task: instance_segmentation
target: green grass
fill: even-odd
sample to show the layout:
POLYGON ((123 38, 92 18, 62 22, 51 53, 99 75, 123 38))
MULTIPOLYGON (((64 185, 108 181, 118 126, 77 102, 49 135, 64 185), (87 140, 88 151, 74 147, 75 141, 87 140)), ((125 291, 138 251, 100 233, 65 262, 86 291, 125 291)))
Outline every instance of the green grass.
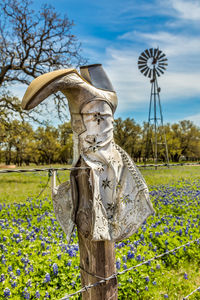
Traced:
MULTIPOLYGON (((23 202, 29 197, 37 197, 45 186, 48 180, 48 172, 35 172, 33 173, 14 173, 0 174, 0 202, 19 203, 23 202)), ((187 180, 200 178, 200 165, 198 166, 181 166, 166 168, 158 168, 157 170, 151 169, 140 169, 147 183, 147 185, 151 186, 163 184, 171 184, 175 182, 183 179, 187 180)), ((61 182, 69 180, 69 171, 59 171, 58 174, 61 182)), ((50 178, 48 186, 44 191, 41 196, 41 198, 51 196, 51 180, 50 178)), ((67 166, 51 165, 53 167, 70 167, 67 166)), ((49 166, 40 166, 40 168, 46 168, 51 167, 49 166)), ((35 166, 32 166, 28 168, 35 168, 35 166)))
MULTIPOLYGON (((45 172, 36 172, 32 173, 20 173, 0 174, 0 202, 13 203, 24 203, 19 210, 13 205, 3 208, 1 219, 5 218, 9 220, 10 227, 2 232, 2 236, 7 235, 7 242, 8 253, 5 254, 8 260, 7 264, 12 264, 15 269, 18 268, 18 263, 14 262, 21 259, 21 257, 11 255, 12 251, 16 252, 21 248, 24 253, 28 255, 34 266, 34 275, 30 274, 30 277, 33 281, 33 291, 38 289, 37 283, 39 282, 39 290, 44 289, 42 281, 46 272, 52 272, 48 259, 59 264, 60 271, 62 268, 62 273, 59 278, 51 275, 54 280, 51 287, 48 286, 50 293, 52 288, 52 296, 55 291, 56 279, 61 284, 63 296, 66 292, 73 292, 81 287, 79 280, 73 289, 68 283, 75 279, 74 274, 78 275, 78 270, 73 267, 79 265, 79 259, 78 252, 76 258, 68 257, 66 253, 62 253, 62 260, 57 259, 57 254, 62 252, 60 247, 65 241, 64 237, 61 241, 59 236, 62 232, 61 228, 55 222, 56 230, 51 231, 52 236, 49 241, 57 240, 58 244, 49 243, 51 253, 47 256, 42 256, 41 242, 39 238, 32 242, 26 240, 27 230, 22 233, 24 241, 21 245, 14 244, 12 236, 13 232, 10 229, 17 231, 18 225, 12 229, 13 217, 24 219, 24 223, 19 226, 25 226, 27 215, 32 215, 32 225, 41 229, 38 235, 43 234, 46 238, 48 235, 47 229, 52 225, 51 220, 54 216, 52 208, 50 183, 38 201, 35 198, 46 185, 49 175, 45 172), (72 258, 72 268, 65 266, 64 261, 72 258), (44 216, 44 220, 38 221, 37 217, 41 215, 46 211, 50 213, 44 216), (33 199, 30 203, 25 200, 29 197, 33 199), (33 211, 30 204, 34 206, 33 211), (43 199, 48 195, 48 199, 43 199), (34 252, 32 248, 36 249, 34 252), (41 202, 42 210, 40 207, 41 202)), ((169 250, 189 241, 192 234, 192 239, 199 237, 199 223, 195 222, 193 228, 191 224, 195 218, 199 220, 199 205, 195 204, 197 200, 191 193, 198 190, 200 185, 200 166, 176 166, 178 167, 151 169, 140 169, 150 189, 156 191, 163 188, 163 193, 158 194, 158 199, 162 200, 165 194, 165 186, 176 188, 170 192, 169 199, 173 198, 177 200, 174 204, 164 205, 161 200, 161 210, 159 205, 155 207, 157 212, 155 217, 149 217, 148 222, 147 231, 143 232, 141 228, 138 233, 133 235, 125 247, 120 248, 116 248, 116 257, 121 259, 121 265, 123 265, 122 257, 130 250, 128 245, 139 239, 142 232, 145 237, 145 241, 147 245, 151 240, 154 245, 160 245, 159 253, 163 253, 165 246, 163 246, 166 239, 170 241, 169 250), (165 220, 155 228, 151 227, 151 224, 161 221, 162 217, 169 221, 169 227, 175 230, 155 238, 155 232, 163 231, 164 227, 167 226, 165 220), (186 228, 189 219, 190 234, 179 237, 177 231, 181 228, 176 218, 178 215, 184 223, 183 227, 186 228), (190 204, 183 207, 178 203, 183 200, 190 204), (149 232, 153 232, 154 236, 153 241, 149 237, 149 232), (180 198, 178 193, 180 188, 184 190, 180 198), (188 193, 184 194, 190 184, 191 186, 188 193), (178 205, 178 212, 176 205, 178 205)), ((182 250, 177 252, 176 257, 172 254, 165 259, 166 264, 162 264, 162 260, 155 260, 150 267, 144 266, 140 267, 137 272, 132 271, 118 277, 118 282, 122 284, 119 288, 119 299, 142 300, 148 300, 152 299, 159 300, 163 299, 166 293, 170 299, 177 300, 181 299, 200 286, 200 272, 199 247, 195 244, 187 249, 187 253, 182 250), (144 279, 147 274, 150 278, 150 282, 146 284, 144 279), (149 292, 144 291, 144 285, 148 284, 149 292), (184 273, 188 273, 188 279, 184 279, 184 273), (137 288, 141 292, 137 295, 135 291, 137 288), (152 285, 153 280, 156 280, 156 285, 152 285), (161 269, 155 267, 160 263, 161 269), (150 273, 152 267, 154 272, 150 273), (129 280, 133 281, 131 284, 129 280)), ((137 254, 144 255, 146 259, 154 256, 155 252, 139 244, 137 254)), ((59 171, 59 177, 62 182, 69 179, 69 171, 59 171)), ((29 280, 27 276, 23 275, 19 281, 22 287, 18 286, 20 291, 25 287, 25 280, 29 280)), ((197 292, 188 299, 195 300, 200 300, 200 293, 197 292)), ((3 272, 7 275, 6 286, 10 286, 10 279, 7 273, 7 266, 3 272)), ((134 260, 127 261, 127 268, 138 263, 134 260)), ((155 205, 155 199, 157 196, 152 196, 152 201, 155 205)), ((22 298, 15 296, 11 299, 22 299, 22 298)), ((2 290, 6 287, 3 285, 2 290)), ((48 166, 40 166, 43 168, 48 166)))
MULTIPOLYGON (((22 173, 12 173, 0 174, 0 202, 13 203, 20 203, 25 202, 26 199, 31 197, 36 198, 44 188, 45 188, 44 192, 43 192, 39 198, 50 197, 51 195, 51 178, 48 177, 48 172, 44 172, 40 172, 22 173), (48 179, 49 179, 48 187, 45 189, 48 179)), ((61 182, 69 180, 69 171, 58 171, 58 175, 61 181, 61 182)), ((68 166, 62 166, 54 165, 49 166, 41 166, 38 168, 61 167, 70 167, 68 166)), ((32 166, 28 168, 35 168, 35 166, 32 166)), ((59 184, 58 179, 56 184, 59 184)))

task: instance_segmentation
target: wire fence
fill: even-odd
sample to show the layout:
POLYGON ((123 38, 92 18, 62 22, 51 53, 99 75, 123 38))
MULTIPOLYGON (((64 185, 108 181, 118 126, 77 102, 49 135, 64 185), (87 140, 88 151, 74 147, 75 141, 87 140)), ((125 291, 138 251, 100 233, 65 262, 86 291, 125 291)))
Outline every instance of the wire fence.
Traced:
MULTIPOLYGON (((127 272, 129 272, 143 265, 149 264, 150 262, 163 257, 172 253, 174 253, 178 250, 184 247, 190 246, 191 244, 195 243, 199 244, 200 243, 200 239, 195 239, 195 240, 188 242, 173 249, 165 252, 159 255, 157 255, 151 258, 136 265, 126 269, 120 272, 113 273, 112 275, 106 278, 103 278, 98 276, 94 274, 89 274, 101 280, 98 281, 92 284, 84 286, 79 290, 73 293, 66 295, 59 300, 65 300, 69 299, 78 294, 80 294, 87 291, 92 288, 102 284, 123 274, 127 272)), ((46 183, 36 198, 40 197, 43 192, 44 192, 48 185, 53 172, 56 172, 56 176, 58 180, 59 184, 61 181, 58 174, 58 171, 65 171, 82 170, 91 169, 88 167, 75 167, 67 168, 69 167, 65 167, 61 168, 46 168, 24 169, 20 169, 14 170, 6 169, 0 170, 0 174, 11 173, 16 173, 39 172, 48 172, 48 178, 46 183)), ((154 165, 156 164, 142 165, 137 165, 137 167, 161 167, 165 166, 170 167, 170 166, 174 166, 195 165, 192 163, 184 163, 179 164, 160 164, 154 165)), ((199 291, 200 293, 200 287, 198 287, 189 294, 183 298, 183 300, 187 299, 196 292, 199 291)))
MULTIPOLYGON (((79 290, 71 294, 66 295, 59 300, 66 300, 71 298, 76 295, 87 291, 93 287, 95 287, 112 279, 127 272, 129 272, 143 265, 148 264, 152 261, 158 259, 162 258, 163 256, 168 255, 184 247, 190 246, 192 244, 196 242, 198 244, 200 243, 200 239, 195 239, 195 240, 179 246, 171 250, 165 252, 159 255, 154 256, 154 257, 147 260, 136 265, 126 269, 120 272, 113 273, 112 275, 106 278, 102 278, 101 280, 89 285, 83 287, 79 290)), ((195 292, 200 290, 200 287, 199 287, 191 293, 182 299, 186 299, 195 292)), ((97 276, 96 276, 94 277, 101 278, 97 276)))

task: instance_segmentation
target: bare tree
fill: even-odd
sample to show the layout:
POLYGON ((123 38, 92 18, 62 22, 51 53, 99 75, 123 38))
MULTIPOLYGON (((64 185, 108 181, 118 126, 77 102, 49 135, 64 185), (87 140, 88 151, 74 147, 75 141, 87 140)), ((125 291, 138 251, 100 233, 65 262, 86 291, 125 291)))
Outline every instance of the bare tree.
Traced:
MULTIPOLYGON (((74 25, 73 21, 70 21, 67 16, 60 16, 53 7, 45 5, 38 11, 34 11, 31 7, 31 0, 2 0, 0 6, 0 87, 7 87, 11 84, 18 83, 29 84, 32 79, 42 74, 56 69, 65 68, 72 66, 76 67, 86 62, 81 56, 80 44, 75 36, 71 32, 74 25)), ((61 97, 54 97, 54 99, 59 117, 66 108, 66 102, 61 97)))

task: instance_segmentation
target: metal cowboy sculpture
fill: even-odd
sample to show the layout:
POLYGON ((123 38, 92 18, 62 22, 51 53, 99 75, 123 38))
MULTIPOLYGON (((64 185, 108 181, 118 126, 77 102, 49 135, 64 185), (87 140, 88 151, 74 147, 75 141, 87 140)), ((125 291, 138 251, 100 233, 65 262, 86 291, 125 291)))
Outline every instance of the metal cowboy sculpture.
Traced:
POLYGON ((120 241, 135 233, 148 216, 154 213, 146 184, 142 176, 127 153, 117 145, 115 143, 113 137, 113 115, 117 106, 117 96, 108 78, 101 65, 97 64, 95 65, 85 66, 80 68, 81 75, 74 69, 69 69, 54 71, 40 76, 33 81, 28 88, 24 96, 22 104, 23 108, 27 110, 35 107, 53 93, 60 91, 65 95, 68 101, 73 132, 74 148, 73 167, 86 167, 73 170, 70 176, 70 182, 63 183, 57 187, 54 184, 53 191, 53 203, 56 217, 69 240, 74 227, 76 225, 80 233, 86 238, 92 241, 120 241))

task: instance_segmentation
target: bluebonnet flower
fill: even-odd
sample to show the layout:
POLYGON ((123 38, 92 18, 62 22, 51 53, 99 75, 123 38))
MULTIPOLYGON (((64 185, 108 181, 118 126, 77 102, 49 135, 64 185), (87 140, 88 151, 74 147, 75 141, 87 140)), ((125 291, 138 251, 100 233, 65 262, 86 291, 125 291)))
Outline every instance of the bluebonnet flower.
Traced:
POLYGON ((18 269, 17 268, 16 273, 18 276, 21 275, 21 271, 22 270, 18 269))
POLYGON ((153 238, 153 233, 150 233, 149 236, 150 239, 153 238))
POLYGON ((53 265, 53 272, 56 276, 58 273, 58 266, 55 262, 53 265))
POLYGON ((46 273, 45 277, 45 281, 46 283, 51 281, 51 278, 49 273, 46 273))
POLYGON ((35 294, 35 298, 39 299, 40 298, 40 294, 38 289, 35 294))
POLYGON ((61 257, 61 254, 57 254, 57 257, 60 261, 61 257))
POLYGON ((4 292, 4 297, 7 298, 11 295, 10 289, 9 288, 5 288, 3 292, 4 292))
POLYGON ((8 272, 11 272, 12 270, 12 266, 8 266, 8 272))
POLYGON ((66 265, 67 266, 71 266, 72 262, 73 261, 69 260, 68 261, 66 265))
POLYGON ((164 294, 164 298, 169 298, 168 295, 169 294, 164 294))
POLYGON ((46 291, 45 295, 45 299, 48 298, 50 298, 50 296, 48 292, 46 291))
POLYGON ((124 254, 122 258, 123 262, 127 262, 126 254, 125 256, 124 254))
POLYGON ((125 264, 123 264, 123 269, 127 269, 127 265, 125 264))
POLYGON ((156 281, 153 281, 152 283, 153 285, 157 285, 156 281))
POLYGON ((145 290, 148 291, 149 290, 147 285, 146 287, 145 285, 145 290))
POLYGON ((15 281, 11 283, 12 288, 15 288, 17 286, 17 282, 15 281))
POLYGON ((133 254, 135 253, 129 250, 127 254, 127 258, 130 259, 134 258, 135 255, 133 254))
POLYGON ((149 276, 146 276, 145 278, 146 282, 149 282, 150 281, 149 276))
POLYGON ((119 257, 116 262, 116 268, 119 269, 120 269, 121 263, 119 257))
POLYGON ((5 275, 2 273, 0 277, 0 282, 6 281, 5 280, 5 275))
POLYGON ((76 283, 74 282, 76 281, 73 281, 69 284, 73 286, 71 287, 74 287, 76 283))
POLYGON ((184 273, 184 279, 186 279, 187 281, 188 277, 187 273, 184 273))

